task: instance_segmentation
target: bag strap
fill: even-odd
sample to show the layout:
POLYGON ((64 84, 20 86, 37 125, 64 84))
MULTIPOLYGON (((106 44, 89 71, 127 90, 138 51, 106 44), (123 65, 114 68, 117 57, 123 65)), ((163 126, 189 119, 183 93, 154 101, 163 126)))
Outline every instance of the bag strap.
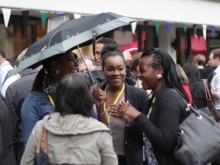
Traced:
POLYGON ((190 111, 194 113, 195 115, 196 113, 197 118, 201 118, 201 116, 197 111, 191 104, 187 103, 185 99, 183 99, 183 98, 176 90, 172 89, 181 99, 186 105, 187 106, 185 110, 188 111, 190 111))
POLYGON ((205 92, 206 96, 206 100, 211 100, 212 98, 209 90, 207 85, 205 81, 203 81, 205 92))
POLYGON ((42 129, 40 133, 40 137, 39 137, 37 146, 36 151, 37 154, 39 154, 41 149, 41 145, 43 136, 44 136, 44 153, 47 154, 48 152, 48 139, 47 132, 44 126, 45 125, 42 125, 42 129))

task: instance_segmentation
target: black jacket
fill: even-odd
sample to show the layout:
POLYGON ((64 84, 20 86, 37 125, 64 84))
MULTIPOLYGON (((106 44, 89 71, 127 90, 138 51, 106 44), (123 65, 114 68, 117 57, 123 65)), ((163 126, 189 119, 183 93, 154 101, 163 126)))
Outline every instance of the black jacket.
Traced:
POLYGON ((3 165, 16 165, 16 162, 13 150, 12 142, 11 131, 10 114, 9 116, 8 108, 4 99, 2 95, 0 93, 0 164, 3 165))
MULTIPOLYGON (((152 109, 149 119, 147 119, 146 114, 142 114, 137 117, 135 121, 149 139, 151 142, 153 147, 154 153, 159 165, 180 165, 173 157, 173 153, 176 142, 176 137, 178 130, 179 125, 188 115, 185 109, 186 105, 177 93, 171 89, 166 88, 160 90, 156 98, 156 100, 152 107, 152 109)), ((150 104, 148 108, 152 106, 150 104)), ((154 98, 152 97, 151 101, 154 98)))

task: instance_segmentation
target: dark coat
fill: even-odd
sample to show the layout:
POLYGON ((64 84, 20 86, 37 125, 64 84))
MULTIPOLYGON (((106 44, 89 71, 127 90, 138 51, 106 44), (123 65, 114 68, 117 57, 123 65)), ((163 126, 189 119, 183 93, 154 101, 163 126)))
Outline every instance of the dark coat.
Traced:
MULTIPOLYGON (((124 146, 125 154, 127 161, 128 165, 143 165, 143 134, 140 128, 133 122, 129 123, 128 123, 125 128, 124 139, 124 146)), ((126 84, 125 89, 125 101, 129 100, 130 104, 134 107, 141 112, 146 112, 146 109, 149 102, 149 97, 146 91, 142 89, 126 84)), ((104 90, 106 86, 106 84, 101 87, 104 90)))
POLYGON ((7 103, 11 118, 12 130, 12 136, 14 151, 18 164, 19 164, 21 158, 24 150, 24 146, 22 142, 21 135, 22 130, 21 129, 21 108, 23 103, 26 96, 31 92, 33 83, 37 74, 39 70, 38 69, 32 70, 34 69, 25 69, 22 74, 21 77, 21 78, 14 82, 7 88, 5 96, 6 103, 7 103))
POLYGON ((8 110, 8 108, 4 99, 2 95, 0 93, 0 164, 3 165, 16 165, 16 162, 13 150, 12 142, 11 131, 11 127, 10 118, 8 110))
MULTIPOLYGON (((137 117, 135 121, 149 139, 151 141, 155 155, 159 165, 180 165, 173 157, 173 153, 176 141, 176 137, 178 130, 179 123, 181 123, 188 115, 186 111, 185 112, 186 105, 177 93, 171 89, 166 88, 160 90, 156 98, 156 100, 152 107, 152 109, 149 119, 147 119, 146 114, 142 114, 137 117)), ((148 108, 152 106, 150 104, 148 108)))

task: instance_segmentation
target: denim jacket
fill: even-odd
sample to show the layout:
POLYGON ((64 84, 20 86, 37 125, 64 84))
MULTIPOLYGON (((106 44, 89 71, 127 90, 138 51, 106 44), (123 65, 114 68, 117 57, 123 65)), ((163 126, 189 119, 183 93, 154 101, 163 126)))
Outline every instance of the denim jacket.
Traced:
POLYGON ((43 119, 45 115, 48 115, 54 112, 55 111, 54 108, 50 102, 50 101, 47 94, 41 90, 36 90, 38 91, 34 91, 28 94, 28 96, 26 97, 21 109, 22 127, 22 140, 25 147, 28 140, 30 134, 35 125, 39 120, 43 119))
MULTIPOLYGON (((26 146, 28 139, 35 125, 38 121, 43 119, 45 115, 46 116, 56 111, 55 110, 51 103, 47 94, 41 90, 37 90, 32 92, 26 97, 21 109, 22 127, 22 138, 24 146, 26 146)), ((97 113, 92 109, 91 115, 92 117, 97 119, 97 113)))

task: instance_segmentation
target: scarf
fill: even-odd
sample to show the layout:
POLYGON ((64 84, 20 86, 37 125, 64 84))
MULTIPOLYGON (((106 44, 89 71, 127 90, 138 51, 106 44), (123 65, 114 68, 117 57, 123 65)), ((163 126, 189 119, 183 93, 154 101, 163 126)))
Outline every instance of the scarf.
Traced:
POLYGON ((43 79, 42 86, 44 92, 50 95, 53 99, 55 98, 55 94, 57 89, 58 84, 51 79, 48 75, 49 74, 45 74, 43 79))

